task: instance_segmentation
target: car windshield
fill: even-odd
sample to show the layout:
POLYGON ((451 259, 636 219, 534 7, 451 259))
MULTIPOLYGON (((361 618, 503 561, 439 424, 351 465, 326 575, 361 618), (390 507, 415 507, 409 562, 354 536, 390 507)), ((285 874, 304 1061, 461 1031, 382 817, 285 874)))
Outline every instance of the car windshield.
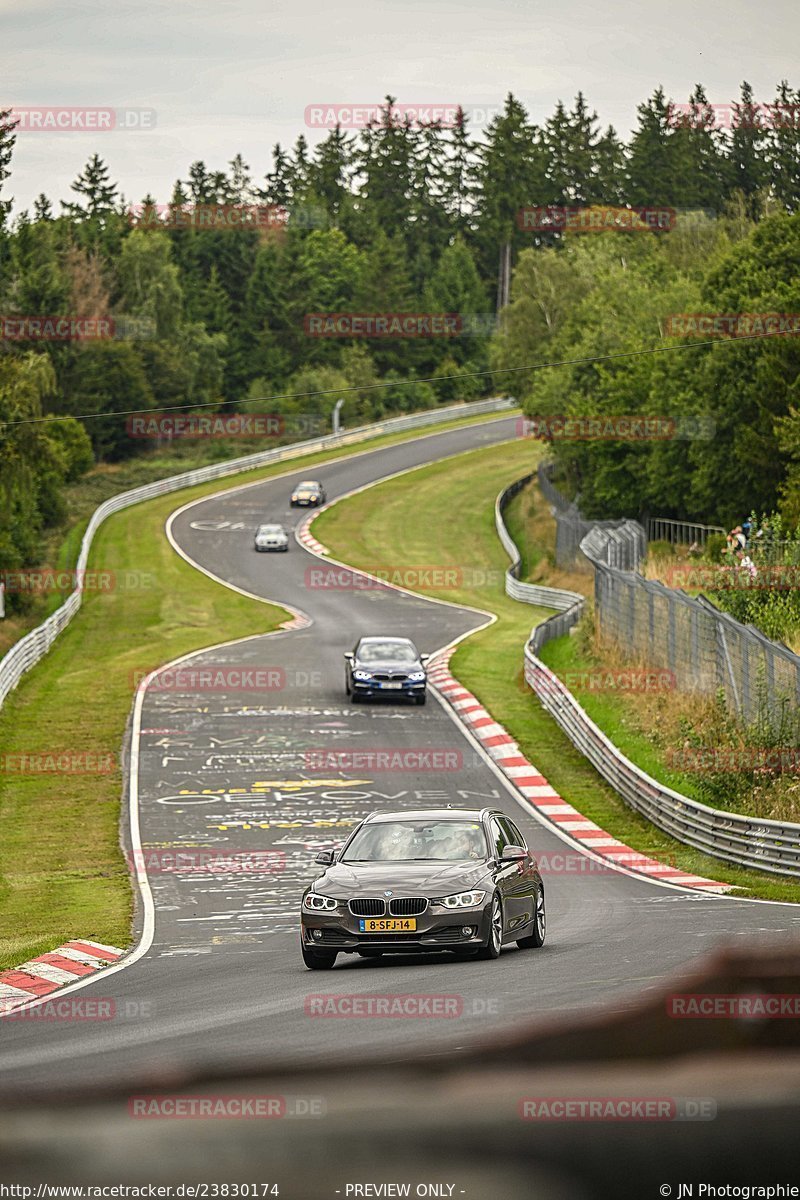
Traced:
POLYGON ((410 643, 397 641, 382 641, 377 641, 362 642, 358 649, 357 658, 364 663, 375 663, 383 661, 392 661, 406 663, 414 663, 418 657, 416 650, 410 643))
POLYGON ((420 822, 414 821, 378 822, 363 826, 356 834, 341 861, 347 862, 459 861, 478 860, 486 857, 486 844, 480 823, 450 820, 420 822))
POLYGON ((309 489, 313 490, 318 489, 320 485, 314 481, 304 481, 297 485, 298 489, 309 489))
POLYGON ((266 524, 260 526, 258 530, 258 534, 279 534, 283 532, 282 527, 276 524, 266 524))

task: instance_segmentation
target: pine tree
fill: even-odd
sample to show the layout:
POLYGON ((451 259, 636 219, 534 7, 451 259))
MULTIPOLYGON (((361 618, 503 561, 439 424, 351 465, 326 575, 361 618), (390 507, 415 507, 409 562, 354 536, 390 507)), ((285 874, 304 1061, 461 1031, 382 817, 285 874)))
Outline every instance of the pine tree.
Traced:
POLYGON ((115 211, 118 194, 118 188, 111 181, 108 167, 98 154, 94 154, 88 161, 83 171, 71 185, 71 188, 82 200, 62 202, 62 206, 67 214, 74 220, 79 221, 83 219, 102 221, 115 211))
POLYGON ((509 93, 502 114, 489 123, 484 144, 479 147, 477 225, 476 242, 479 248, 481 271, 485 278, 497 278, 497 309, 507 302, 513 248, 529 244, 530 234, 520 230, 520 215, 523 208, 550 204, 553 199, 546 168, 547 152, 537 129, 529 123, 527 110, 509 93))
POLYGON ((775 101, 768 109, 768 121, 770 128, 768 150, 771 168, 771 182, 775 195, 787 210, 795 212, 800 206, 800 105, 800 91, 793 91, 785 80, 779 85, 775 101))
POLYGON ((658 206, 678 203, 676 196, 676 162, 674 136, 674 114, 666 99, 663 89, 659 87, 647 101, 637 107, 639 123, 631 141, 628 172, 630 181, 629 202, 634 205, 658 206))
POLYGON ((596 176, 597 172, 596 156, 598 139, 596 113, 588 111, 583 94, 579 92, 572 111, 568 114, 560 100, 553 115, 545 124, 543 139, 548 155, 548 176, 554 201, 559 204, 568 205, 602 201, 607 198, 598 193, 596 176))
POLYGON ((303 199, 310 185, 311 171, 311 163, 308 156, 308 142, 302 133, 296 140, 290 166, 290 180, 291 194, 295 201, 303 199))
POLYGON ((689 98, 689 112, 679 118, 672 136, 671 147, 675 173, 673 202, 683 207, 709 209, 716 213, 723 208, 726 167, 721 133, 718 129, 714 111, 701 84, 697 84, 689 98))
POLYGON ((192 164, 189 170, 188 188, 189 190, 188 197, 193 205, 202 205, 214 203, 218 200, 219 178, 215 173, 209 172, 203 160, 198 160, 192 164))
POLYGON ((467 230, 474 207, 477 189, 476 180, 476 148, 468 130, 468 119, 460 106, 451 132, 449 147, 442 169, 442 203, 450 219, 452 227, 457 231, 463 232, 467 230))
POLYGON ((350 173, 350 142, 338 124, 316 148, 310 174, 313 191, 319 197, 329 221, 333 225, 337 225, 339 215, 348 192, 348 185, 350 173))
POLYGON ((726 183, 729 192, 739 191, 744 199, 746 215, 755 220, 760 216, 763 206, 763 190, 768 184, 768 165, 765 159, 766 136, 759 108, 755 103, 753 89, 747 81, 742 82, 739 103, 733 105, 733 120, 727 158, 726 183))
POLYGON ((10 176, 10 164, 15 143, 15 133, 16 124, 12 116, 12 109, 0 109, 0 229, 2 229, 7 214, 11 206, 11 201, 2 201, 2 193, 4 181, 10 176))
POLYGON ((199 296, 199 302, 195 304, 194 316, 201 321, 210 332, 229 334, 232 322, 231 311, 231 304, 228 293, 222 284, 216 265, 212 267, 205 286, 199 296))
POLYGON ((249 172, 249 165, 245 163, 241 154, 237 154, 230 162, 226 191, 230 202, 236 205, 246 205, 252 202, 252 181, 249 172))
POLYGON ((48 221, 52 220, 52 205, 50 200, 44 193, 40 193, 36 198, 34 202, 34 221, 48 221))
POLYGON ((489 315, 486 294, 471 252, 462 237, 458 236, 452 244, 444 250, 424 292, 423 307, 426 312, 458 314, 461 322, 461 336, 447 341, 447 348, 457 363, 462 363, 484 350, 492 330, 486 319, 489 315))
POLYGON ((285 254, 274 237, 259 247, 246 291, 246 309, 249 315, 247 341, 248 369, 250 378, 261 377, 280 387, 298 360, 293 357, 300 334, 289 308, 289 275, 285 254))
MULTIPOLYGON (((410 251, 412 246, 415 260, 428 264, 435 260, 450 241, 452 226, 444 200, 447 151, 446 138, 439 122, 421 126, 417 134, 416 152, 412 168, 412 196, 406 238, 410 251)), ((417 291, 422 289, 425 277, 417 277, 417 291)))
POLYGON ((595 180, 596 198, 599 203, 615 204, 620 205, 625 203, 627 198, 627 148, 621 143, 613 126, 609 126, 597 142, 595 149, 595 180))
POLYGON ((399 118, 394 108, 395 98, 388 95, 378 120, 365 128, 356 146, 355 161, 362 181, 360 191, 367 220, 390 236, 407 231, 414 203, 415 159, 419 146, 419 135, 408 117, 399 118))
POLYGON ((293 174, 290 159, 278 142, 273 149, 273 163, 272 170, 265 175, 266 185, 258 194, 260 198, 270 204, 283 209, 288 209, 293 198, 292 187, 293 174))

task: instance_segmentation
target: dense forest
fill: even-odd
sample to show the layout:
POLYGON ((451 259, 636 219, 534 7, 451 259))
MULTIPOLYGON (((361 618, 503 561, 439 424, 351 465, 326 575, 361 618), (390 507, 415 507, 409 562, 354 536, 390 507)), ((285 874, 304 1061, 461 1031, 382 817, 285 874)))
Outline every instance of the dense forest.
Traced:
POLYGON ((339 398, 349 425, 394 413, 500 392, 519 396, 530 414, 652 413, 676 417, 684 436, 657 442, 556 442, 554 451, 593 515, 672 514, 714 521, 781 503, 792 520, 800 519, 800 422, 795 411, 800 350, 791 335, 691 348, 698 335, 674 337, 674 313, 800 313, 800 137, 800 95, 783 82, 772 99, 759 103, 746 83, 724 122, 700 88, 676 108, 660 88, 638 108, 638 125, 625 143, 611 126, 604 130, 582 94, 537 126, 514 96, 478 137, 462 113, 451 127, 416 125, 395 115, 390 97, 379 121, 351 135, 336 127, 313 149, 302 134, 291 149, 275 146, 267 173, 259 175, 237 154, 223 171, 195 161, 169 197, 124 197, 99 154, 79 170, 67 199, 40 194, 29 211, 13 211, 14 112, 0 115, 0 571, 36 563, 42 529, 63 519, 62 487, 98 462, 149 452, 119 413, 175 410, 281 412, 325 421, 339 398), (458 314, 455 334, 409 337, 317 337, 310 332, 309 314, 458 314), (555 222, 520 221, 523 209, 668 209, 667 224, 635 233, 619 217, 589 235, 555 222), (26 320, 57 316, 108 321, 112 336, 45 340, 31 335, 26 320), (229 223, 215 218, 242 212, 268 214, 264 221, 229 223), (533 371, 531 365, 603 358, 533 371), (606 357, 640 350, 669 351, 616 359, 606 357), (695 417, 692 437, 679 423, 695 417))

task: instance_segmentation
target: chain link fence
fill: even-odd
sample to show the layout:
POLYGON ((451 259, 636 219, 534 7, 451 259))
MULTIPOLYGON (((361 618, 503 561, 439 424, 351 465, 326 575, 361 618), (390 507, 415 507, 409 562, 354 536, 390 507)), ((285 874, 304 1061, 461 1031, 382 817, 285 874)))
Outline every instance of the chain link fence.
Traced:
POLYGON ((575 505, 560 493, 552 479, 552 464, 540 464, 537 475, 539 486, 553 508, 560 535, 556 553, 559 566, 575 565, 581 557, 594 571, 596 620, 601 631, 635 658, 645 659, 652 667, 672 670, 680 690, 712 693, 721 688, 731 709, 748 723, 756 720, 766 709, 776 713, 784 704, 800 705, 800 657, 783 644, 772 640, 752 625, 744 625, 703 597, 691 597, 681 590, 644 577, 637 571, 646 554, 647 539, 643 528, 635 522, 586 522, 575 505), (565 558, 559 557, 559 545, 563 547, 565 558))
MULTIPOLYGON (((524 677, 543 705, 572 743, 634 810, 681 842, 730 863, 791 877, 800 877, 800 825, 719 810, 699 802, 660 783, 627 758, 598 727, 561 680, 538 656, 547 642, 571 631, 583 613, 583 595, 519 582, 519 552, 506 527, 502 513, 510 500, 534 475, 530 475, 507 488, 497 499, 495 517, 498 534, 513 563, 506 575, 506 592, 517 600, 560 610, 536 626, 524 648, 524 677)), ((604 542, 613 538, 614 530, 600 529, 584 539, 583 550, 595 569, 596 611, 607 623, 610 634, 652 662, 663 647, 676 675, 689 661, 710 689, 726 684, 720 673, 720 663, 731 666, 730 686, 740 687, 734 665, 748 662, 732 652, 737 633, 754 634, 769 646, 774 646, 757 631, 748 630, 710 604, 606 565, 604 542), (721 655, 700 653, 710 638, 718 637, 722 629, 723 648, 721 655)))
POLYGON ((725 535, 726 531, 723 527, 650 516, 647 520, 646 529, 648 541, 666 541, 674 545, 679 545, 705 547, 708 537, 714 534, 725 535))
POLYGON ((637 570, 647 554, 647 536, 642 526, 630 519, 597 521, 584 519, 575 502, 567 499, 552 481, 553 463, 540 463, 537 472, 537 480, 542 493, 552 509, 556 524, 556 561, 558 566, 570 569, 589 569, 591 556, 582 551, 582 543, 587 536, 596 535, 598 531, 606 531, 607 538, 596 536, 592 544, 594 553, 600 554, 608 564, 624 570, 637 570))

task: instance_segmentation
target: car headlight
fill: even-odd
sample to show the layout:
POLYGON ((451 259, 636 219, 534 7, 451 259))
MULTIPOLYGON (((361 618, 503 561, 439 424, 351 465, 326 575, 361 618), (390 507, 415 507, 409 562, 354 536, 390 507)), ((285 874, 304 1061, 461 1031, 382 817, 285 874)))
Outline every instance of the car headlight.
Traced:
POLYGON ((312 892, 309 892, 304 899, 303 903, 303 907, 309 911, 335 911, 339 906, 339 901, 331 897, 312 892))
POLYGON ((448 896, 441 899, 437 902, 445 907, 451 909, 456 909, 476 907, 483 903, 486 895, 485 891, 467 891, 448 896))
POLYGON ((409 674, 408 679, 412 682, 417 682, 424 681, 426 677, 425 671, 417 671, 409 674))
POLYGON ((353 670, 353 676, 355 679, 362 680, 366 681, 372 679, 372 673, 370 672, 359 669, 353 670))

